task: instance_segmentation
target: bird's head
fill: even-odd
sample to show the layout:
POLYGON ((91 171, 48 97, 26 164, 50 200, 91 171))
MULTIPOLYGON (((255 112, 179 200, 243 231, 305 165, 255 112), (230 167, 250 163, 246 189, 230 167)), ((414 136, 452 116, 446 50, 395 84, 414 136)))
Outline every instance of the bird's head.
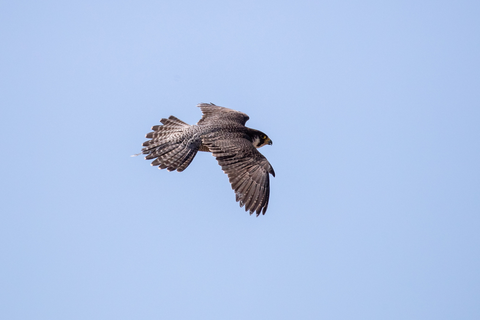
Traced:
POLYGON ((258 131, 258 133, 257 134, 253 136, 253 140, 252 143, 256 149, 264 146, 267 145, 272 145, 273 143, 271 139, 265 134, 262 132, 258 131))

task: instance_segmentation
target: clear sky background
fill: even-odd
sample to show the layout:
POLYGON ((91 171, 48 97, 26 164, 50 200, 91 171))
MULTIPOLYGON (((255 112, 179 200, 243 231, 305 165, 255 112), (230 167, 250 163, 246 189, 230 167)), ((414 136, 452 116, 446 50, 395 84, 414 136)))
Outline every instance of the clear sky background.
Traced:
POLYGON ((480 1, 20 1, 0 3, 0 134, 1 140, 0 319, 118 319, 480 319, 480 1), (256 218, 240 209, 226 177, 211 154, 199 153, 188 169, 181 173, 155 169, 140 157, 129 157, 139 151, 151 126, 170 114, 194 125, 200 118, 199 102, 210 102, 245 112, 251 117, 247 125, 266 132, 275 143, 260 149, 276 170, 267 215, 256 218))

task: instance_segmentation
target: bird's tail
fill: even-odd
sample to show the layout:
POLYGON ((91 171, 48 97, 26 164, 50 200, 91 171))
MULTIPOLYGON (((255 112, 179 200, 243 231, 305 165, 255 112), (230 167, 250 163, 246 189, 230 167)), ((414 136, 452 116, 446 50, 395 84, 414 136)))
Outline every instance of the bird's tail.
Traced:
POLYGON ((160 169, 166 169, 169 171, 177 170, 179 172, 185 170, 194 158, 201 144, 201 140, 195 134, 195 128, 173 116, 171 116, 167 119, 164 118, 159 121, 164 125, 157 125, 152 127, 153 132, 147 133, 146 138, 152 139, 143 143, 142 153, 146 155, 145 159, 150 160, 154 159, 151 166, 159 166, 160 169))

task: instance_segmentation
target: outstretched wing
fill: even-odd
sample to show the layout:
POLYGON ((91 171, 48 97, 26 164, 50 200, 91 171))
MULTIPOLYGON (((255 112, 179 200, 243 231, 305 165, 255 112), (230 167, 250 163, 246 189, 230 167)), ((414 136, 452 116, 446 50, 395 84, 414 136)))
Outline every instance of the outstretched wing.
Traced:
POLYGON ((273 168, 268 161, 252 144, 247 138, 245 133, 238 133, 231 137, 220 137, 213 135, 206 135, 202 137, 202 141, 209 149, 216 158, 223 171, 228 175, 229 180, 236 195, 236 201, 239 202, 241 207, 245 206, 245 211, 249 211, 251 215, 254 211, 258 217, 259 213, 265 214, 268 206, 270 190, 269 185, 269 174, 275 175, 273 168))
POLYGON ((211 123, 215 123, 219 121, 226 122, 233 122, 244 126, 250 117, 244 113, 235 110, 214 105, 214 104, 201 103, 196 106, 200 107, 203 114, 202 118, 198 121, 197 125, 201 125, 211 123))

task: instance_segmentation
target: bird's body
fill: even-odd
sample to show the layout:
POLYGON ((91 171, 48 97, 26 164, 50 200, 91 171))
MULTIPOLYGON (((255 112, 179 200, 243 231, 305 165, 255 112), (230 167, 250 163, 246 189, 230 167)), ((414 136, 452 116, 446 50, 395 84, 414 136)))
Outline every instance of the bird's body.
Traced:
POLYGON ((236 195, 236 199, 251 214, 255 212, 257 216, 267 210, 269 198, 269 174, 275 175, 273 168, 265 157, 256 149, 272 142, 267 135, 260 131, 245 127, 245 123, 249 118, 246 114, 230 109, 217 106, 213 104, 198 104, 203 113, 202 119, 195 125, 190 125, 173 116, 160 121, 163 125, 152 126, 152 131, 145 136, 151 139, 144 143, 142 153, 147 155, 145 159, 154 161, 150 164, 169 171, 176 170, 180 172, 186 169, 193 159, 198 151, 212 152, 222 169, 228 176, 236 195))

